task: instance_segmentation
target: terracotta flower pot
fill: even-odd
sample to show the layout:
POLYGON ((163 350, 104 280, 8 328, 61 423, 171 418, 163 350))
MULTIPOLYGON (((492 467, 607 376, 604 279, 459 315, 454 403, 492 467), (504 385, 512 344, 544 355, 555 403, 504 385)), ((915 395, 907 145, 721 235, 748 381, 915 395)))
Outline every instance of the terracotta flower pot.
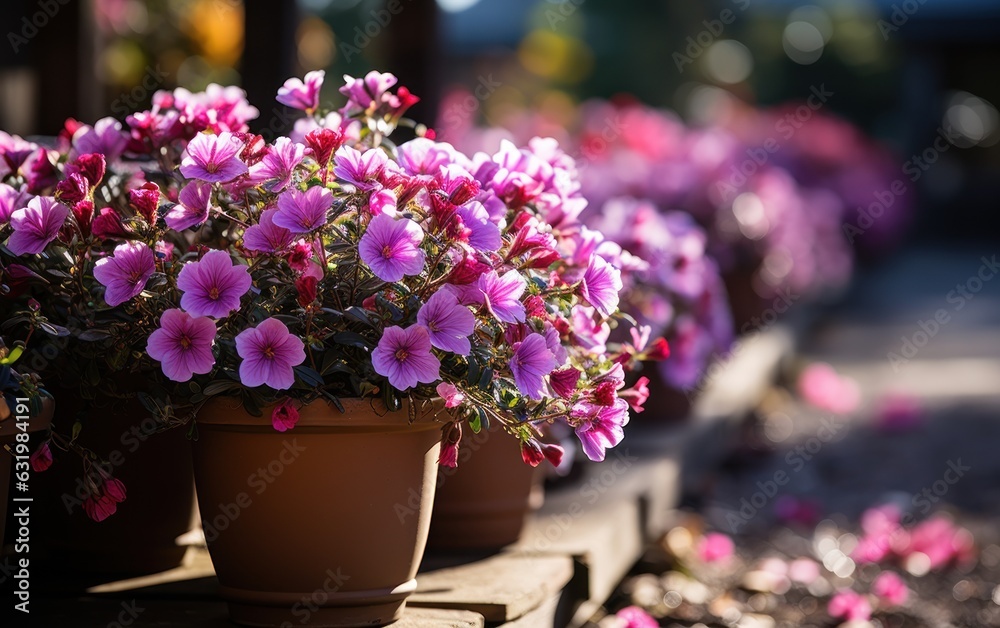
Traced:
POLYGON ((409 425, 407 412, 377 411, 369 400, 345 399, 345 414, 320 399, 300 409, 300 420, 293 430, 280 434, 271 425, 269 407, 261 418, 248 415, 236 399, 220 398, 206 405, 198 415, 198 438, 194 445, 195 472, 206 538, 232 621, 246 625, 372 626, 388 624, 400 617, 407 597, 415 590, 417 570, 424 550, 431 513, 441 428, 429 411, 409 425))
POLYGON ((520 538, 527 516, 541 505, 543 498, 542 477, 540 470, 523 463, 517 439, 505 434, 498 425, 476 434, 466 426, 459 450, 459 464, 457 468, 441 468, 439 473, 428 547, 435 550, 495 550, 515 542, 520 538))
MULTIPOLYGON (((38 527, 38 550, 46 573, 56 578, 85 584, 98 577, 149 574, 175 568, 181 564, 187 548, 177 543, 177 538, 190 531, 195 523, 194 481, 186 429, 180 428, 157 432, 154 420, 136 399, 125 400, 105 398, 98 400, 83 419, 84 426, 78 442, 104 458, 110 465, 108 471, 126 486, 127 496, 115 513, 103 521, 95 522, 85 514, 81 501, 87 497, 82 466, 74 453, 58 452, 48 471, 32 475, 42 497, 35 501, 40 513, 35 523, 38 527)), ((78 415, 79 397, 75 391, 53 389, 57 403, 54 422, 64 432, 68 432, 78 415)))
MULTIPOLYGON (((13 414, 6 420, 0 422, 0 551, 3 547, 6 528, 7 514, 11 498, 17 496, 9 493, 15 458, 5 450, 8 445, 13 450, 16 446, 17 434, 21 431, 17 423, 17 408, 9 408, 13 414)), ((47 398, 43 403, 41 412, 36 416, 29 416, 28 434, 33 434, 29 441, 27 450, 28 454, 33 453, 38 444, 37 432, 47 429, 51 422, 54 404, 47 398)), ((29 476, 32 481, 29 485, 29 496, 36 495, 33 481, 36 475, 33 471, 29 471, 29 476)))

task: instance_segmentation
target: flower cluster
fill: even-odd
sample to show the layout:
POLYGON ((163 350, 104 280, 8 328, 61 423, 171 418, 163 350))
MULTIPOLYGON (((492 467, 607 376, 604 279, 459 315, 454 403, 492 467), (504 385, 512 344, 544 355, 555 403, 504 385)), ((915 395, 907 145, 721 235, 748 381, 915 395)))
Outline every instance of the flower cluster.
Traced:
MULTIPOLYGON (((631 329, 632 343, 611 343, 612 329, 628 327, 619 313, 623 266, 639 260, 578 221, 586 206, 574 163, 553 140, 536 139, 522 149, 506 142, 495 154, 465 155, 401 116, 417 99, 390 74, 372 72, 362 78, 345 77, 343 107, 326 112, 320 101, 323 72, 285 82, 277 100, 306 113, 291 135, 270 143, 248 132, 246 122, 257 114, 238 89, 213 86, 203 93, 156 92, 151 110, 128 116, 126 128, 107 119, 92 127, 76 126, 57 149, 46 149, 9 136, 0 137, 0 155, 7 166, 1 186, 0 263, 9 316, 8 333, 21 333, 24 340, 69 347, 38 368, 86 385, 116 370, 147 374, 151 383, 139 399, 165 423, 183 422, 215 394, 238 394, 252 413, 269 407, 275 430, 294 429, 300 405, 322 398, 337 405, 341 397, 377 397, 396 410, 407 395, 414 401, 442 399, 447 412, 442 463, 453 465, 462 422, 477 431, 496 421, 520 441, 526 462, 557 461, 562 451, 539 440, 545 424, 561 421, 574 429, 587 456, 598 461, 621 440, 630 409, 640 412, 648 394, 644 380, 626 389, 626 371, 645 359, 667 357, 664 339, 651 340, 649 327, 631 329), (418 129, 417 137, 398 145, 390 138, 401 125, 418 129)), ((118 493, 102 489, 92 509, 97 517, 113 509, 118 493)))
MULTIPOLYGON (((793 106, 757 111, 729 97, 711 122, 701 126, 686 125, 675 114, 626 100, 586 102, 557 122, 540 112, 511 109, 499 118, 504 129, 475 129, 467 121, 438 129, 462 148, 492 146, 502 137, 523 139, 539 133, 553 133, 586 162, 582 191, 591 204, 582 221, 602 229, 618 225, 606 235, 634 253, 646 228, 663 230, 650 218, 631 234, 632 223, 621 219, 625 215, 685 212, 705 231, 704 250, 714 260, 725 279, 738 327, 746 333, 764 308, 764 301, 784 294, 787 301, 822 296, 845 285, 851 274, 855 250, 868 254, 886 251, 902 232, 909 213, 909 194, 890 195, 894 161, 888 153, 850 124, 821 112, 813 112, 807 121, 795 120, 794 126, 786 119, 793 106)), ((707 331, 680 333, 667 329, 675 357, 662 367, 669 382, 682 386, 688 371, 685 346, 725 345, 725 338, 707 331)), ((633 316, 658 312, 661 327, 667 327, 674 312, 662 305, 625 306, 633 316)), ((672 286, 655 284, 656 278, 639 274, 639 285, 656 288, 673 303, 672 286)), ((715 327, 710 318, 694 316, 704 331, 715 327)), ((637 254, 656 268, 649 252, 637 254)), ((711 282, 712 271, 705 272, 706 281, 711 282)))

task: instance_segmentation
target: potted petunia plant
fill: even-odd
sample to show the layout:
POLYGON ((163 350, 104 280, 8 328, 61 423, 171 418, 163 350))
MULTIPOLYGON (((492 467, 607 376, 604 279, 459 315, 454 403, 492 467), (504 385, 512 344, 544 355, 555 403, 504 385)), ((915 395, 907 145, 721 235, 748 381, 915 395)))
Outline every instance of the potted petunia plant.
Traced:
MULTIPOLYGON (((305 112, 290 135, 268 143, 258 136, 221 127, 206 118, 203 132, 173 132, 192 95, 157 93, 152 110, 129 116, 128 147, 162 178, 148 215, 109 204, 96 215, 120 230, 84 239, 81 212, 56 198, 35 200, 30 226, 20 215, 5 228, 11 253, 45 257, 52 249, 68 249, 84 297, 97 308, 124 308, 131 359, 152 369, 141 400, 163 425, 193 421, 194 462, 206 538, 234 621, 275 626, 291 618, 292 607, 339 566, 352 576, 311 618, 322 625, 386 624, 398 618, 414 580, 427 535, 437 465, 456 466, 463 430, 500 429, 518 442, 523 461, 533 466, 562 458, 562 449, 541 439, 544 427, 558 422, 574 430, 587 457, 597 460, 621 441, 630 410, 645 403, 644 388, 625 389, 625 372, 649 355, 645 343, 607 344, 607 329, 631 324, 618 310, 621 275, 616 259, 598 254, 599 239, 576 220, 585 206, 572 162, 552 140, 535 139, 526 149, 507 144, 497 154, 467 156, 434 139, 432 131, 403 117, 416 98, 389 73, 345 78, 343 107, 327 112, 319 105, 324 72, 311 72, 303 79, 289 79, 278 92, 278 102, 305 112), (413 128, 415 139, 396 144, 399 127, 413 128), (236 499, 258 482, 252 499, 236 499), (273 534, 294 521, 295 533, 273 534), (399 517, 401 503, 417 516, 399 517)), ((96 324, 85 333, 106 333, 107 325, 96 324)))

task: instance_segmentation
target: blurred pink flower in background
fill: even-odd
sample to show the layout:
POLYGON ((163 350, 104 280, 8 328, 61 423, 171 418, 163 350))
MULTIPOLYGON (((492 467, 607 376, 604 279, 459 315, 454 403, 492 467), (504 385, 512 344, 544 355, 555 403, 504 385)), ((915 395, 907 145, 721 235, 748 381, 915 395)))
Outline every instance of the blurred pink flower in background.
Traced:
POLYGON ((712 532, 703 536, 698 543, 697 551, 699 559, 706 563, 725 563, 732 559, 734 552, 734 545, 732 539, 723 533, 712 532))
POLYGON ((820 409, 839 414, 846 414, 855 411, 860 403, 860 391, 856 381, 851 378, 839 375, 831 365, 824 363, 813 363, 804 369, 798 380, 798 391, 806 402, 820 409))
POLYGON ((631 606, 621 609, 615 616, 624 622, 622 628, 659 628, 659 622, 640 607, 636 606, 631 606))
POLYGON ((843 590, 834 595, 831 599, 828 605, 828 612, 831 617, 845 619, 849 621, 867 621, 871 616, 872 608, 867 598, 851 590, 843 590))
POLYGON ((882 604, 890 606, 899 606, 905 604, 909 596, 909 591, 906 585, 903 581, 895 572, 889 571, 884 571, 875 579, 872 585, 872 591, 882 604))

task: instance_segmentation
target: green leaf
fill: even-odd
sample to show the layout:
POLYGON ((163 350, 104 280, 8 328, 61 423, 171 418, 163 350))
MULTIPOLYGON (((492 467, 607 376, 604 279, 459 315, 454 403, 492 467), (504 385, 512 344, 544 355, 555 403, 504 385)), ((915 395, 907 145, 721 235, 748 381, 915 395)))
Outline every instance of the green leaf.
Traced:
POLYGON ((202 392, 207 397, 214 396, 232 389, 240 388, 240 382, 222 380, 213 382, 207 385, 202 392))
POLYGON ((370 351, 372 347, 371 343, 363 336, 355 332, 347 331, 343 331, 333 334, 332 337, 333 341, 338 344, 360 348, 370 351))
POLYGON ((89 342, 93 342, 107 339, 111 336, 110 331, 103 329, 89 329, 79 334, 77 338, 82 341, 89 342))
POLYGON ((357 306, 350 306, 343 312, 347 317, 361 323, 365 324, 370 327, 374 327, 375 325, 371 319, 367 311, 357 306))
POLYGON ((479 388, 484 391, 489 391, 493 380, 494 372, 492 368, 486 368, 483 372, 481 377, 478 383, 479 388))
POLYGON ((477 407, 476 409, 478 416, 479 421, 481 424, 482 428, 488 430, 490 426, 488 415, 482 407, 477 407))
POLYGON ((144 392, 138 392, 137 397, 142 406, 153 416, 159 416, 160 412, 160 409, 157 403, 152 396, 144 392))
POLYGON ((468 357, 468 369, 467 380, 470 385, 476 385, 480 379, 482 373, 478 362, 471 353, 468 357))
POLYGON ((40 322, 39 327, 48 334, 59 337, 69 336, 71 333, 67 328, 46 322, 40 322))
POLYGON ((318 372, 311 368, 303 365, 301 365, 294 368, 294 371, 303 383, 316 388, 323 386, 324 382, 323 377, 318 372))
POLYGON ((82 423, 80 421, 76 421, 72 428, 71 436, 71 440, 75 441, 78 437, 83 427, 82 423))
POLYGON ((0 365, 10 365, 15 363, 21 356, 23 354, 24 348, 20 346, 15 346, 13 349, 12 348, 6 358, 0 359, 0 365))
POLYGON ((101 382, 101 375, 96 361, 92 361, 88 362, 85 368, 84 377, 84 381, 91 387, 95 387, 101 382))

